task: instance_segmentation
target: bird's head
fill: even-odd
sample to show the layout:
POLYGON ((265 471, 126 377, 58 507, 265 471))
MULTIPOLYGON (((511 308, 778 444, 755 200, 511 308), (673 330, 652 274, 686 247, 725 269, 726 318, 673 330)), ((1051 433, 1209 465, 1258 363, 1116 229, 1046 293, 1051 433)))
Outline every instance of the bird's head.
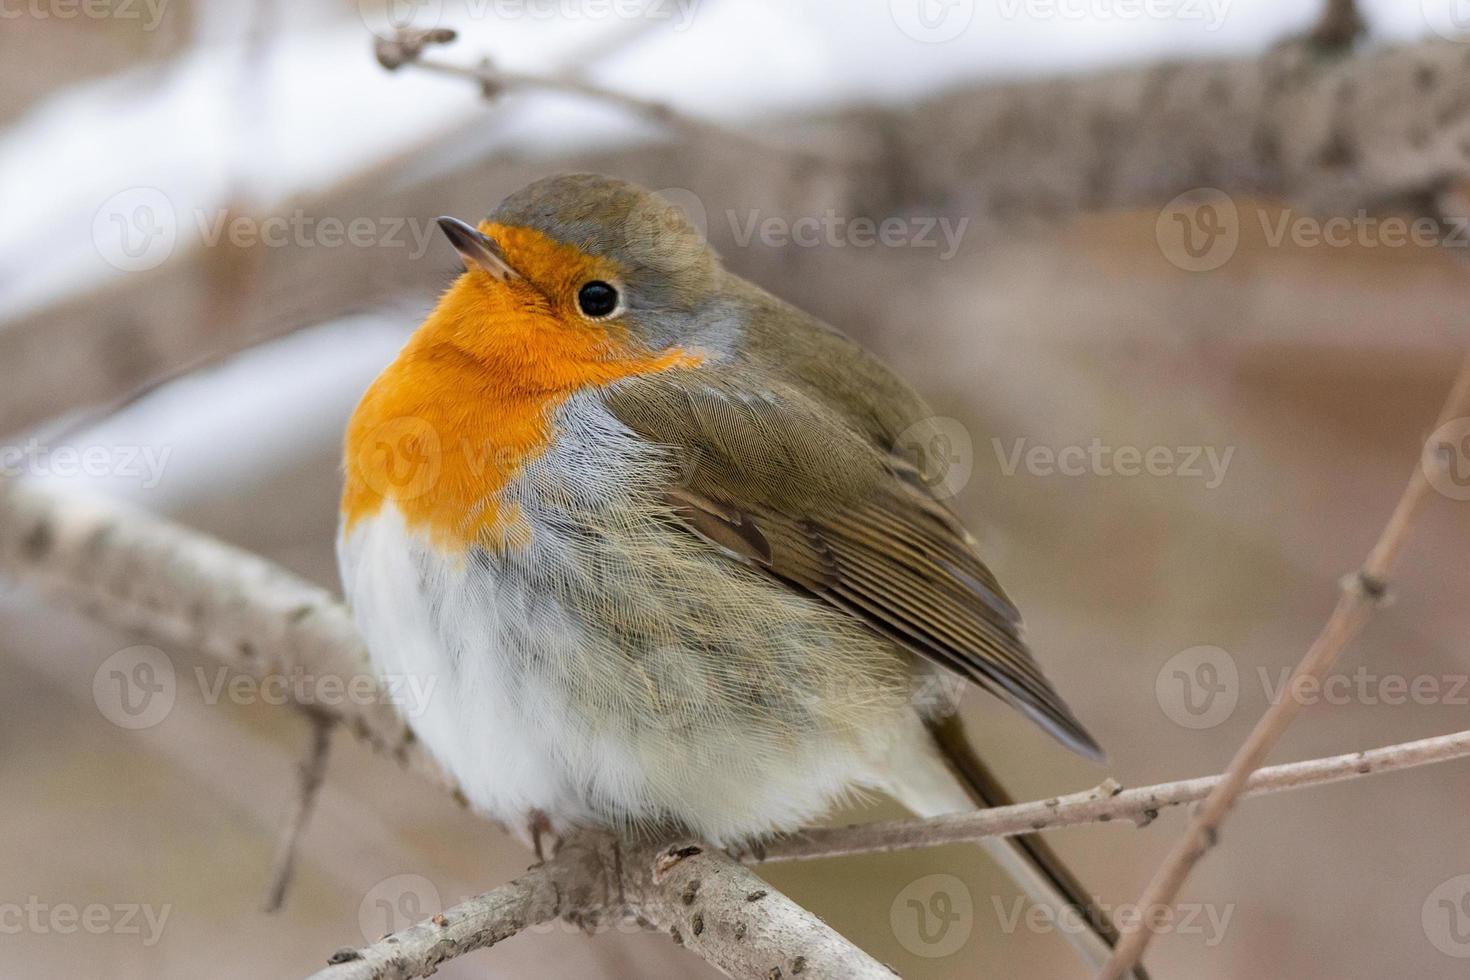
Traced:
POLYGON ((651 354, 679 345, 693 328, 698 312, 718 290, 723 272, 715 255, 680 209, 653 194, 623 181, 587 173, 541 179, 510 196, 478 227, 447 216, 438 220, 466 269, 444 295, 426 325, 438 339, 499 368, 534 370, 566 361, 570 365, 651 354))

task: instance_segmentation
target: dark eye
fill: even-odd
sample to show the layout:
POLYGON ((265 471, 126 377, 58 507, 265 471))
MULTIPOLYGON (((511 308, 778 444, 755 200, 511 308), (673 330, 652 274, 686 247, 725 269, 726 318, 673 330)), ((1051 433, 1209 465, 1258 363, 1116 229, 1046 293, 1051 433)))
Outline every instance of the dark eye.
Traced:
POLYGON ((618 291, 611 285, 604 281, 596 280, 584 284, 578 292, 578 305, 583 314, 589 317, 598 318, 609 315, 617 308, 619 300, 618 291))

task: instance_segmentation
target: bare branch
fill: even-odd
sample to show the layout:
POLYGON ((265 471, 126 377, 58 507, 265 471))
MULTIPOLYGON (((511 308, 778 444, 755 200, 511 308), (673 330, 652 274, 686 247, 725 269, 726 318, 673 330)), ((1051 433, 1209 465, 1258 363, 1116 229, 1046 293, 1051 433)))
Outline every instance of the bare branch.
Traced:
MULTIPOLYGON (((768 977, 772 966, 782 966, 782 975, 863 977, 870 963, 803 910, 754 877, 739 874, 723 853, 692 845, 620 844, 605 835, 588 834, 572 838, 551 861, 515 881, 360 950, 340 951, 339 963, 317 974, 315 980, 370 980, 427 975, 442 961, 493 944, 530 926, 565 917, 591 929, 624 915, 663 930, 732 976, 768 977)), ((800 860, 938 846, 1086 824, 1129 820, 1145 826, 1163 809, 1204 799, 1224 777, 1210 776, 1123 791, 1111 782, 1084 793, 951 816, 809 830, 768 844, 747 863, 800 860)), ((1256 771, 1247 782, 1245 795, 1254 796, 1332 783, 1470 756, 1470 730, 1393 746, 1270 767, 1256 771)))
MULTIPOLYGON (((1412 475, 1389 520, 1361 569, 1344 581, 1342 594, 1330 617, 1294 671, 1285 694, 1266 710, 1190 823, 1186 831, 1167 856, 1139 900, 1139 909, 1164 909, 1170 907, 1192 868, 1217 839, 1219 827, 1245 788, 1252 772, 1257 769, 1291 724, 1305 700, 1298 695, 1303 686, 1320 681, 1333 666, 1343 649, 1354 639, 1387 594, 1389 575, 1415 518, 1433 492, 1427 469, 1449 463, 1437 455, 1417 460, 1412 475)), ((1153 935, 1153 919, 1148 920, 1147 927, 1124 932, 1109 961, 1099 973, 1099 980, 1119 980, 1137 963, 1153 935)), ((1466 357, 1440 415, 1439 424, 1470 414, 1470 356, 1466 357)))
MULTIPOLYGON (((749 857, 752 862, 800 860, 921 848, 1103 822, 1129 820, 1141 827, 1151 822, 1161 810, 1201 800, 1221 783, 1223 776, 1209 776, 1126 790, 1109 781, 1092 790, 1056 798, 922 820, 904 820, 808 830, 766 844, 761 854, 749 857)), ((1470 756, 1470 730, 1376 749, 1268 767, 1255 771, 1246 782, 1242 796, 1254 796, 1321 785, 1457 759, 1470 756)))
POLYGON ((277 912, 282 906, 293 875, 299 840, 308 822, 327 769, 331 733, 336 721, 318 712, 311 712, 307 714, 309 726, 308 744, 298 768, 298 780, 293 804, 280 833, 263 910, 268 913, 277 912))
MULTIPOLYGON (((314 677, 371 677, 360 641, 345 610, 326 593, 259 558, 161 520, 114 504, 77 500, 0 480, 0 574, 71 600, 105 621, 137 629, 158 640, 194 646, 255 677, 294 669, 314 677)), ((704 850, 661 865, 645 846, 577 838, 544 868, 445 915, 447 926, 432 922, 356 953, 329 976, 404 976, 552 918, 568 916, 592 924, 630 909, 735 975, 765 976, 746 968, 780 966, 780 957, 804 956, 812 976, 866 976, 872 964, 813 917, 731 868, 724 855, 704 850), (746 888, 776 897, 762 911, 724 907, 722 898, 746 888)), ((1125 818, 1146 823, 1158 810, 1216 794, 1232 774, 1122 791, 1111 785, 1086 793, 959 816, 806 832, 768 845, 763 859, 786 860, 927 846, 1125 818)), ((1470 755, 1470 731, 1406 744, 1262 769, 1242 780, 1243 791, 1251 795, 1309 786, 1470 755)), ((307 695, 300 705, 347 723, 359 736, 447 786, 440 772, 423 756, 386 700, 323 703, 307 695)), ((1357 582, 1381 583, 1423 497, 1417 478, 1357 582)), ((1470 402, 1470 383, 1463 375, 1450 405, 1470 402)), ((1381 594, 1381 585, 1362 585, 1349 595, 1381 594)), ((303 785, 313 779, 311 764, 303 773, 303 785)))
POLYGON ((313 980, 383 980, 431 975, 441 962, 493 945, 528 928, 563 917, 590 917, 619 904, 612 879, 617 857, 610 839, 597 834, 568 838, 555 858, 514 880, 361 949, 344 948, 331 957, 328 967, 313 975, 313 980))

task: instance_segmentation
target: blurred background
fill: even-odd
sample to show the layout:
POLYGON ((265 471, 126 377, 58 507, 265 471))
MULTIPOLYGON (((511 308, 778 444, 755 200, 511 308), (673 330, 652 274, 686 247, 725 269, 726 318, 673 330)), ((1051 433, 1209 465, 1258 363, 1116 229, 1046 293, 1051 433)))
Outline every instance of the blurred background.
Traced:
MULTIPOLYGON (((1466 169, 1470 10, 1459 0, 1377 0, 1358 10, 1370 31, 1353 46, 1323 31, 1320 0, 447 0, 394 5, 328 0, 0 0, 0 467, 56 492, 112 495, 224 538, 333 588, 340 432, 356 400, 455 274, 456 258, 432 229, 438 213, 476 220, 527 179, 566 169, 602 169, 658 189, 695 219, 730 267, 848 331, 916 384, 944 421, 920 462, 945 486, 1026 617, 1033 649, 1109 754, 1106 769, 1079 760, 977 691, 963 708, 984 750, 1023 800, 1083 789, 1110 775, 1132 786, 1220 771, 1332 608, 1339 577, 1361 562, 1414 466, 1466 343, 1467 235, 1454 216, 1466 169), (459 32, 422 59, 486 73, 491 85, 375 55, 403 24, 459 32), (683 122, 669 123, 576 86, 674 106, 683 122)), ((164 650, 178 681, 165 711, 125 727, 97 692, 101 664, 140 641, 0 582, 0 977, 305 976, 338 947, 358 945, 516 875, 530 856, 501 832, 348 739, 340 737, 284 912, 259 911, 306 723, 260 697, 221 695, 216 666, 185 648, 164 650)), ((1155 978, 1463 977, 1470 952, 1470 769, 1455 763, 1246 802, 1184 890, 1185 917, 1149 953, 1155 978)), ((1028 916, 1014 887, 973 847, 762 868, 772 882, 910 979, 1083 976, 1057 926, 1028 916)), ((1380 614, 1273 756, 1273 762, 1353 751, 1467 727, 1469 486, 1447 479, 1413 535, 1391 607, 1380 614)), ((708 977, 712 970, 662 936, 622 929, 595 938, 558 924, 444 966, 444 977, 708 977)), ((1056 832, 1051 838, 1106 906, 1133 901, 1183 824, 1177 811, 1143 829, 1107 824, 1056 832)), ((893 818, 898 808, 878 800, 837 820, 893 818)))

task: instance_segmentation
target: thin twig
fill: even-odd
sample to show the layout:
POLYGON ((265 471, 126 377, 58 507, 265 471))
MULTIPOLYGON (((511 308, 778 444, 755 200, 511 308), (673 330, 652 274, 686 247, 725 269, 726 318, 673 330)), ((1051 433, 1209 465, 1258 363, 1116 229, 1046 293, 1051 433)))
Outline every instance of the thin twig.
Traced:
MULTIPOLYGON (((923 820, 904 820, 809 830, 765 844, 762 854, 746 856, 747 863, 800 860, 931 847, 1095 823, 1128 820, 1145 827, 1164 809, 1201 800, 1222 782, 1223 776, 1208 776, 1126 790, 1109 781, 1092 790, 1054 798, 923 820)), ((1258 769, 1247 780, 1243 796, 1254 796, 1321 785, 1457 759, 1470 756, 1470 730, 1412 742, 1258 769)))
POLYGON ((270 882, 262 909, 268 913, 276 913, 282 906, 293 875, 299 840, 308 822, 327 769, 331 733, 336 723, 330 716, 317 712, 307 712, 309 728, 308 744, 299 765, 297 788, 292 807, 281 831, 272 865, 270 882))
POLYGON ((1308 39, 1319 48, 1325 51, 1336 51, 1350 48, 1359 37, 1367 33, 1367 24, 1358 8, 1357 0, 1326 0, 1321 16, 1308 35, 1308 39))
POLYGON ((425 49, 453 41, 456 36, 452 30, 439 28, 429 31, 401 31, 394 39, 377 39, 374 49, 380 64, 392 71, 410 65, 427 71, 476 82, 486 100, 493 100, 510 91, 545 91, 571 95, 618 107, 640 118, 692 140, 708 140, 762 153, 786 156, 805 163, 835 165, 852 164, 850 159, 805 148, 777 146, 739 129, 722 125, 683 111, 664 101, 643 98, 612 90, 574 74, 549 75, 501 70, 487 57, 476 66, 465 66, 425 56, 425 49))
MULTIPOLYGON (((825 935, 826 930, 764 883, 732 876, 724 855, 695 845, 659 847, 617 841, 605 834, 589 833, 571 837, 553 859, 515 880, 364 948, 341 950, 313 980, 376 980, 427 975, 443 961, 494 944, 532 926, 563 917, 590 929, 626 915, 660 928, 733 976, 764 976, 785 957, 784 977, 794 973, 790 959, 805 955, 802 972, 846 978, 865 975, 868 964, 825 935), (820 965, 833 973, 820 973, 812 948, 828 950, 820 965), (796 921, 800 935, 779 937, 766 930, 790 930, 796 921), (751 911, 751 895, 765 906, 751 911)), ((746 863, 798 860, 928 847, 1086 824, 1129 820, 1145 826, 1163 809, 1203 799, 1223 778, 1211 776, 1122 791, 1110 782, 1092 790, 1063 797, 926 820, 910 820, 811 830, 768 844, 762 854, 745 856, 746 863)), ((1397 745, 1271 767, 1254 772, 1246 784, 1246 795, 1261 795, 1380 774, 1470 756, 1470 730, 1397 745)))
MULTIPOLYGON (((1421 454, 1405 489, 1378 540, 1360 570, 1344 580, 1342 593, 1329 619, 1296 668, 1285 695, 1270 705, 1231 761, 1217 786, 1211 791, 1146 888, 1137 906, 1143 909, 1168 909, 1193 867, 1217 839, 1220 825, 1247 785, 1247 781, 1287 730, 1306 700, 1298 695, 1303 686, 1321 681, 1344 649, 1358 634, 1387 595, 1389 575, 1413 523, 1433 491, 1427 471, 1431 465, 1447 465, 1449 460, 1426 458, 1421 454)), ((1139 928, 1125 932, 1110 958, 1098 975, 1099 980, 1119 980, 1137 963, 1153 935, 1154 919, 1148 916, 1139 928)), ((1466 357, 1438 419, 1439 426, 1470 413, 1470 356, 1466 357)))

